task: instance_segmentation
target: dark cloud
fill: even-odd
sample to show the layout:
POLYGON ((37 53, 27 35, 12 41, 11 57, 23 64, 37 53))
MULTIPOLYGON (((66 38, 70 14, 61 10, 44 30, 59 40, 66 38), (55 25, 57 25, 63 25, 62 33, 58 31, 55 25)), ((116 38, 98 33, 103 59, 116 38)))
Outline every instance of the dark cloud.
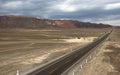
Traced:
POLYGON ((66 18, 70 19, 68 18, 73 19, 84 20, 88 19, 91 20, 89 19, 94 20, 106 20, 103 18, 106 18, 111 17, 108 19, 110 19, 114 18, 114 20, 116 16, 118 20, 119 18, 120 20, 120 12, 119 14, 120 10, 119 9, 109 10, 108 11, 103 9, 97 8, 99 9, 85 10, 80 11, 69 13, 59 13, 52 15, 51 14, 51 18, 57 18, 55 19, 60 18, 58 19, 62 18, 66 18))
POLYGON ((119 25, 120 17, 120 1, 118 0, 104 0, 106 1, 100 0, 81 0, 0 0, 0 15, 4 15, 8 14, 19 15, 31 16, 38 17, 46 18, 57 19, 71 19, 83 21, 97 22, 101 22, 110 24, 119 25))

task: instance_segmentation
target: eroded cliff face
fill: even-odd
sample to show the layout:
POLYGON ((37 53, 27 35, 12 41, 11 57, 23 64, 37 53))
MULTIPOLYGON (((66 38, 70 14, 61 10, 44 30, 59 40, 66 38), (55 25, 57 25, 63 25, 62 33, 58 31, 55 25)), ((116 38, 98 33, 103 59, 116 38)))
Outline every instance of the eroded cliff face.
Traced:
POLYGON ((52 25, 47 24, 47 21, 46 23, 47 19, 39 19, 31 17, 17 16, 0 16, 0 28, 40 28, 51 27, 52 25))
POLYGON ((110 25, 100 24, 90 23, 86 22, 88 23, 84 22, 81 22, 73 20, 56 20, 44 19, 40 19, 32 17, 20 16, 12 16, 8 15, 6 16, 0 16, 0 28, 26 28, 33 29, 48 28, 83 28, 81 27, 87 28, 91 27, 92 28, 101 28, 112 27, 110 25))

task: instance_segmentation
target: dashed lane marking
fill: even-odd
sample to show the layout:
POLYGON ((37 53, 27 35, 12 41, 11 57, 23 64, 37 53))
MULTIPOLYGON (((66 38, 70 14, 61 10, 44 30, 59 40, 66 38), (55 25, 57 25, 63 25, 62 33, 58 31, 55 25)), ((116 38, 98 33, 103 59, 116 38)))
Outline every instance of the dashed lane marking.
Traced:
POLYGON ((59 68, 56 68, 52 70, 48 73, 51 74, 57 70, 59 68))
POLYGON ((66 61, 65 60, 65 64, 70 62, 70 60, 66 61))

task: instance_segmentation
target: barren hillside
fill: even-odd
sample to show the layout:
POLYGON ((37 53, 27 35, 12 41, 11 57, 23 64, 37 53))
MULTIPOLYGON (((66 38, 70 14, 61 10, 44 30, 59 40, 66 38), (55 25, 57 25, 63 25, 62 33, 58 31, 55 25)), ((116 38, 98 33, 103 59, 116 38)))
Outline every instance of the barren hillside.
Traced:
POLYGON ((22 28, 27 29, 25 28, 29 29, 33 29, 48 28, 104 28, 111 27, 110 25, 100 24, 86 22, 82 22, 74 20, 56 20, 44 19, 40 19, 32 17, 20 16, 6 15, 8 16, 0 16, 0 28, 3 28, 1 29, 6 28, 22 28))

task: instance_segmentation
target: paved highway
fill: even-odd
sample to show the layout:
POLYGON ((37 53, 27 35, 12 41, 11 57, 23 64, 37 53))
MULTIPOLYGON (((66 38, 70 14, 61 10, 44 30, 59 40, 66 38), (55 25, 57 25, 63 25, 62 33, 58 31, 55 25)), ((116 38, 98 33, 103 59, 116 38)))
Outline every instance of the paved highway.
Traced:
POLYGON ((84 47, 76 50, 67 54, 64 55, 48 63, 47 63, 44 65, 31 70, 20 75, 59 75, 65 71, 67 69, 76 62, 87 53, 95 47, 102 43, 110 34, 112 31, 108 33, 96 40, 95 42, 91 43, 84 47))

